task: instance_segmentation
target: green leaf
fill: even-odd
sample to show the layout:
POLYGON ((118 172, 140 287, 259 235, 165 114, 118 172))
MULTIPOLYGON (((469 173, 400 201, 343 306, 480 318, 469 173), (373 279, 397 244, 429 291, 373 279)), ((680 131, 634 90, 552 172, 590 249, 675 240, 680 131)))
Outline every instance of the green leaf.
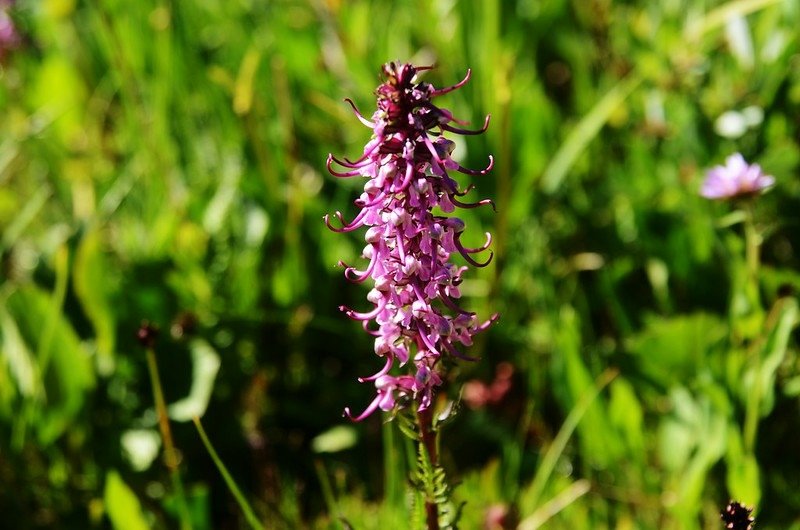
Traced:
POLYGON ((158 452, 161 446, 161 438, 158 432, 153 429, 130 429, 121 434, 120 440, 120 444, 123 454, 132 467, 135 471, 143 471, 149 468, 158 455, 158 452))
POLYGON ((798 304, 796 298, 781 298, 774 306, 768 319, 769 332, 760 356, 761 360, 760 367, 760 391, 762 396, 761 409, 761 416, 767 416, 774 406, 776 372, 786 356, 790 335, 797 322, 798 314, 798 304))
POLYGON ((758 463, 754 455, 746 453, 743 444, 742 436, 737 426, 729 424, 727 432, 727 448, 725 460, 727 469, 726 482, 730 498, 735 499, 749 506, 758 506, 761 497, 760 474, 758 463))
POLYGON ((356 443, 358 438, 356 430, 352 426, 338 425, 318 435, 312 441, 312 450, 316 453, 330 453, 339 452, 353 447, 356 443))
POLYGON ((30 350, 38 352, 37 362, 43 378, 43 403, 40 411, 41 417, 37 424, 39 442, 43 445, 49 445, 68 428, 83 407, 86 392, 95 386, 95 378, 92 362, 71 325, 58 310, 50 296, 34 285, 25 285, 13 292, 7 299, 6 309, 17 325, 22 339, 30 350))
POLYGON ((42 115, 52 119, 52 125, 60 137, 61 141, 67 144, 73 141, 77 135, 82 133, 81 128, 82 114, 87 91, 79 72, 75 66, 65 57, 51 53, 45 59, 37 70, 37 76, 28 93, 32 104, 42 115))
POLYGON ((37 217, 45 206, 52 193, 48 186, 41 186, 31 198, 27 199, 22 207, 8 225, 3 228, 2 237, 0 244, 2 249, 7 249, 17 242, 20 237, 29 226, 37 217))
POLYGON ((4 363, 4 369, 7 365, 9 373, 20 395, 30 398, 34 395, 36 382, 36 369, 32 354, 20 334, 18 327, 6 310, 0 305, 0 337, 4 363))
MULTIPOLYGON (((684 388, 676 388, 672 395, 675 416, 671 419, 681 426, 681 438, 668 441, 681 445, 684 452, 679 458, 673 458, 672 465, 676 471, 677 483, 676 491, 677 499, 672 512, 686 524, 696 518, 701 506, 701 498, 709 474, 712 468, 725 453, 726 443, 726 428, 729 411, 727 402, 719 402, 718 396, 713 394, 694 397, 684 388)), ((674 448, 670 447, 662 442, 662 451, 674 452, 674 448)))
POLYGON ((695 396, 686 387, 678 386, 670 390, 669 398, 672 410, 670 414, 663 417, 660 427, 660 458, 668 468, 675 470, 683 468, 690 459, 698 459, 704 462, 703 466, 720 458, 724 452, 725 444, 725 429, 719 425, 729 414, 730 405, 718 387, 707 387, 705 392, 695 396))
POLYGON ((190 347, 193 364, 193 374, 191 388, 188 396, 169 405, 169 417, 177 421, 191 421, 193 417, 202 417, 209 403, 218 371, 221 363, 219 355, 207 342, 201 339, 192 340, 190 347))
POLYGON ((112 525, 115 530, 147 530, 151 528, 144 516, 140 502, 134 493, 125 483, 115 470, 107 472, 104 493, 104 501, 107 513, 112 525))
POLYGON ((110 284, 109 278, 111 274, 111 270, 103 253, 100 233, 97 229, 88 231, 81 241, 76 252, 72 275, 75 292, 87 316, 91 322, 97 336, 98 364, 101 373, 110 373, 113 369, 113 359, 115 348, 115 315, 112 302, 113 288, 110 284))
POLYGON ((663 417, 660 423, 658 432, 659 444, 659 459, 668 470, 679 471, 689 459, 693 449, 697 442, 695 425, 699 422, 699 411, 688 390, 682 387, 678 387, 671 390, 670 395, 670 400, 672 407, 672 414, 663 417))
POLYGON ((596 392, 592 392, 595 388, 604 386, 597 382, 581 355, 581 347, 580 324, 578 315, 572 307, 566 305, 561 311, 558 326, 557 346, 559 354, 553 361, 553 378, 560 395, 562 406, 573 411, 579 409, 582 420, 574 426, 578 428, 580 445, 583 453, 593 465, 604 468, 621 453, 622 447, 618 434, 611 426, 603 400, 596 392), (585 402, 588 391, 593 397, 591 401, 585 402))
POLYGON ((647 317, 644 329, 628 341, 627 349, 634 354, 647 375, 660 382, 666 387, 693 379, 698 372, 702 371, 707 367, 709 351, 713 345, 725 337, 727 325, 718 317, 704 312, 664 319, 656 316, 647 317))
POLYGON ((643 408, 636 395, 631 384, 626 380, 620 377, 615 380, 610 386, 609 419, 621 432, 627 444, 630 454, 637 458, 645 456, 644 439, 643 408))
POLYGON ((794 298, 783 298, 778 300, 772 309, 767 320, 767 333, 762 347, 759 351, 757 362, 750 364, 745 371, 741 388, 741 398, 746 404, 748 411, 748 422, 746 426, 746 438, 749 443, 753 443, 757 427, 757 416, 767 416, 774 407, 775 395, 776 374, 786 355, 789 338, 798 318, 798 304, 794 298))

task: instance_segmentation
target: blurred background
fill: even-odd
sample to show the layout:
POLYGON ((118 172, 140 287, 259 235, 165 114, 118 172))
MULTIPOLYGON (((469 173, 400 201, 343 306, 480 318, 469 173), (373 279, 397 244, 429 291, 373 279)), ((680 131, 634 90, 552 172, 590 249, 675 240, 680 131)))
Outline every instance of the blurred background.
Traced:
POLYGON ((394 60, 437 65, 423 78, 438 87, 452 85, 472 69, 471 82, 437 102, 477 126, 491 113, 488 133, 458 141, 455 156, 466 167, 484 167, 490 153, 497 161, 491 175, 474 178, 474 199, 491 197, 498 207, 464 211, 466 245, 478 246, 486 230, 494 233, 494 264, 465 276, 465 305, 483 317, 498 311, 502 319, 470 351, 482 359, 450 373, 440 399, 462 399, 461 411, 442 435, 442 457, 463 508, 462 528, 679 529, 722 528, 718 513, 731 497, 757 506, 758 528, 800 529, 800 421, 795 289, 800 286, 798 212, 800 197, 800 4, 792 0, 664 0, 660 2, 596 0, 375 1, 361 0, 4 0, 0 2, 0 507, 4 529, 179 528, 175 494, 164 461, 145 353, 134 337, 145 319, 160 329, 155 349, 194 529, 237 529, 247 524, 189 420, 199 414, 209 437, 266 528, 406 528, 410 521, 406 484, 410 445, 395 427, 376 416, 358 425, 341 418, 343 407, 366 407, 375 390, 356 381, 379 367, 369 337, 336 307, 366 308, 366 288, 346 282, 336 261, 359 262, 363 234, 332 234, 321 217, 338 209, 351 217, 363 180, 336 180, 325 172, 326 155, 357 157, 371 135, 342 100, 349 97, 370 116, 382 63, 394 60), (704 172, 737 151, 776 177, 776 188, 750 205, 764 236, 759 284, 746 289, 740 209, 697 196, 704 172), (745 428, 749 395, 756 397, 757 424, 745 428))

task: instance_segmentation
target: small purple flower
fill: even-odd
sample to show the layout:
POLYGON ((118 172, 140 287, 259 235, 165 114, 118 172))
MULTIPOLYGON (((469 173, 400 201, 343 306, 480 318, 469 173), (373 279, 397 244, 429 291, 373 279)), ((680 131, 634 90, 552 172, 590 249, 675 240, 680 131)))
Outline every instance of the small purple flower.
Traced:
POLYGON ((395 411, 414 403, 421 412, 431 405, 435 389, 442 384, 441 360, 446 357, 473 360, 460 351, 459 346, 471 346, 473 335, 486 329, 497 319, 497 314, 483 322, 457 304, 462 275, 468 269, 450 262, 451 254, 459 253, 468 264, 481 267, 489 264, 492 254, 483 262, 476 261, 473 255, 488 250, 492 237, 487 233, 485 243, 478 248, 467 248, 460 241, 466 224, 460 219, 443 215, 454 211, 456 207, 469 208, 494 204, 489 199, 471 203, 460 201, 472 188, 461 189, 448 172, 455 171, 471 175, 485 175, 494 163, 490 156, 488 168, 478 171, 465 169, 450 157, 455 144, 444 137, 444 133, 481 134, 488 127, 488 116, 481 130, 473 131, 453 126, 453 122, 460 124, 450 112, 434 105, 431 99, 463 86, 470 76, 451 88, 435 89, 431 84, 417 80, 417 73, 430 68, 390 62, 383 67, 385 81, 376 89, 377 109, 368 121, 348 99, 358 119, 374 131, 361 157, 354 161, 328 156, 327 167, 335 177, 366 177, 364 191, 355 202, 360 211, 352 221, 346 223, 338 210, 333 216, 344 226, 333 227, 329 216, 324 217, 327 226, 335 232, 347 232, 366 227, 364 257, 369 263, 361 270, 343 263, 345 278, 358 283, 370 278, 374 285, 366 297, 373 307, 363 313, 341 306, 349 317, 362 322, 365 330, 375 337, 374 353, 384 359, 384 367, 375 374, 359 381, 372 381, 376 388, 376 397, 363 413, 352 419, 360 421, 376 410, 395 411), (389 375, 396 366, 407 371, 401 375, 389 375), (343 171, 332 168, 335 162, 343 171))
POLYGON ((726 166, 716 166, 708 171, 706 178, 702 185, 700 193, 703 197, 710 199, 727 199, 741 196, 754 195, 774 184, 775 180, 773 176, 765 175, 758 164, 749 165, 738 152, 726 158, 726 166))

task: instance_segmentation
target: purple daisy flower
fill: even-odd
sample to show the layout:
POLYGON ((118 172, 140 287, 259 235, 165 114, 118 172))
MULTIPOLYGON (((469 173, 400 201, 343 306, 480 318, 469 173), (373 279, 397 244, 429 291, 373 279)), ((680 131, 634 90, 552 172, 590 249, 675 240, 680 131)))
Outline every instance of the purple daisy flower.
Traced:
MULTIPOLYGON (((467 263, 479 267, 488 265, 493 254, 480 263, 473 256, 490 248, 491 236, 487 233, 485 243, 478 248, 467 248, 460 242, 465 225, 461 219, 445 216, 457 207, 470 208, 493 203, 489 199, 471 203, 460 200, 473 188, 461 189, 449 170, 477 176, 487 173, 494 163, 490 156, 488 168, 477 171, 465 169, 450 157, 456 144, 444 137, 444 133, 479 134, 487 129, 489 117, 480 130, 472 131, 453 126, 460 123, 450 112, 434 105, 431 99, 463 86, 469 77, 452 87, 441 89, 417 80, 417 73, 429 68, 391 62, 383 67, 385 81, 376 89, 377 109, 369 121, 348 100, 358 118, 374 132, 358 160, 339 159, 329 154, 326 166, 335 177, 366 177, 364 191, 355 202, 360 211, 351 222, 346 222, 338 211, 333 215, 343 226, 334 227, 329 216, 324 217, 327 226, 335 232, 347 232, 366 227, 364 257, 369 263, 361 270, 343 263, 346 279, 360 283, 370 278, 374 284, 367 297, 374 307, 364 312, 340 307, 349 317, 362 322, 365 330, 375 337, 374 352, 385 361, 377 374, 359 380, 374 382, 377 395, 363 413, 352 419, 360 421, 376 410, 395 411, 415 402, 421 412, 431 405, 435 389, 442 384, 441 360, 445 357, 474 360, 462 353, 459 346, 470 346, 474 335, 486 329, 497 319, 497 314, 484 322, 458 305, 462 275, 468 268, 451 263, 451 255, 460 254, 467 263), (405 368, 403 375, 389 374, 395 366, 405 368), (344 170, 333 169, 334 163, 344 170)), ((349 408, 344 413, 352 418, 349 408)))
POLYGON ((758 164, 748 164, 740 153, 735 153, 727 158, 725 166, 718 165, 708 171, 700 192, 703 197, 710 199, 727 199, 741 196, 754 195, 774 184, 775 180, 773 176, 765 175, 758 164))

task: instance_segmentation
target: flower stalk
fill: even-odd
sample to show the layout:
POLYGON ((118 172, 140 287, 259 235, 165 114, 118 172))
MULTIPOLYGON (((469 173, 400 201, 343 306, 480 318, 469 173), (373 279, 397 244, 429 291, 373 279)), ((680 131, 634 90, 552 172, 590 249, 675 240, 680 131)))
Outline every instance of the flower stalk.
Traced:
MULTIPOLYGON (((745 411, 745 419, 743 433, 745 450, 750 454, 754 454, 760 416, 761 396, 763 391, 761 383, 761 354, 757 348, 752 348, 750 353, 753 376, 753 387, 748 394, 745 411)), ((748 201, 744 208, 745 215, 743 223, 745 246, 745 264, 749 291, 753 293, 756 302, 760 303, 758 270, 760 266, 760 251, 762 238, 757 229, 755 222, 753 204, 748 201)))
POLYGON ((155 346, 158 330, 151 324, 144 322, 137 331, 137 339, 145 349, 147 365, 152 389, 159 427, 164 445, 164 461, 170 475, 174 492, 176 498, 181 530, 192 530, 191 518, 179 469, 180 459, 173 439, 169 421, 166 402, 164 397, 155 354, 155 346))
MULTIPOLYGON (((417 412, 417 419, 419 427, 419 437, 420 443, 426 452, 431 466, 435 468, 439 467, 438 458, 437 436, 433 428, 432 408, 430 408, 417 412)), ((425 499, 425 509, 426 523, 428 530, 439 530, 439 509, 435 498, 429 497, 425 499)))
MULTIPOLYGON (((490 233, 480 247, 466 247, 461 240, 466 223, 451 214, 458 208, 472 208, 494 204, 487 199, 470 202, 464 198, 474 187, 462 188, 452 174, 456 172, 476 176, 486 174, 494 166, 492 157, 484 170, 465 169, 451 157, 456 145, 445 134, 474 135, 486 131, 489 121, 488 115, 480 129, 469 130, 447 110, 435 105, 432 100, 459 88, 469 80, 470 72, 457 84, 440 90, 417 77, 430 68, 392 62, 383 66, 384 81, 376 88, 377 108, 370 118, 363 116, 352 101, 346 99, 358 119, 374 133, 359 158, 352 160, 328 155, 327 168, 337 178, 365 177, 364 190, 354 203, 360 210, 350 222, 338 211, 323 220, 335 233, 366 229, 363 257, 368 263, 362 269, 340 262, 346 278, 358 284, 371 279, 372 287, 366 297, 373 307, 362 312, 343 306, 339 307, 348 317, 361 322, 365 331, 375 337, 374 352, 382 361, 379 371, 360 380, 375 385, 376 395, 363 412, 354 416, 347 407, 344 414, 357 422, 380 410, 394 415, 406 408, 416 409, 416 437, 433 468, 438 468, 437 431, 433 418, 434 396, 444 380, 446 363, 455 360, 476 360, 462 351, 473 343, 473 337, 495 323, 497 314, 484 321, 460 305, 462 277, 469 267, 455 264, 450 257, 458 255, 468 266, 483 267, 492 261, 490 233)), ((428 529, 438 528, 437 500, 426 497, 428 529)))
MULTIPOLYGON (((757 436, 765 390, 764 357, 770 353, 763 351, 768 345, 770 330, 764 331, 764 315, 759 283, 760 255, 763 238, 756 221, 755 208, 757 197, 775 185, 775 177, 764 173, 759 165, 748 163, 740 153, 735 153, 727 157, 725 165, 718 165, 708 171, 699 194, 708 199, 731 202, 740 208, 744 243, 743 256, 733 261, 733 291, 730 304, 731 334, 730 338, 732 351, 739 356, 744 367, 743 376, 749 383, 743 396, 744 414, 742 437, 744 456, 754 462, 757 436)), ((752 509, 731 501, 721 515, 727 529, 738 530, 750 530, 753 524, 752 509)), ((737 241, 737 252, 742 252, 737 241)))

